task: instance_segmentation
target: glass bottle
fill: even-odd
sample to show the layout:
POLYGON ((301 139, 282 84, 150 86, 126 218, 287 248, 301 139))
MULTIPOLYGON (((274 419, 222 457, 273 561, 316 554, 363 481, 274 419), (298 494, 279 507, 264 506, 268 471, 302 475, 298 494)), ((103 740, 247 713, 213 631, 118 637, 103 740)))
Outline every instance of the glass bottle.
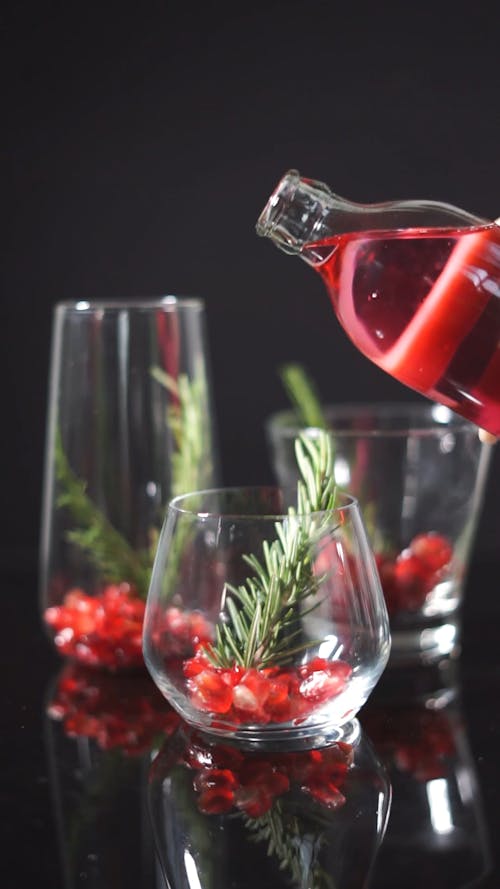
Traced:
POLYGON ((257 222, 257 233, 270 239, 287 253, 298 254, 322 276, 339 322, 358 349, 373 362, 402 383, 457 412, 495 435, 500 436, 500 219, 493 223, 453 206, 440 202, 407 200, 368 204, 353 203, 333 193, 325 184, 301 177, 297 170, 286 173, 270 197, 257 222))

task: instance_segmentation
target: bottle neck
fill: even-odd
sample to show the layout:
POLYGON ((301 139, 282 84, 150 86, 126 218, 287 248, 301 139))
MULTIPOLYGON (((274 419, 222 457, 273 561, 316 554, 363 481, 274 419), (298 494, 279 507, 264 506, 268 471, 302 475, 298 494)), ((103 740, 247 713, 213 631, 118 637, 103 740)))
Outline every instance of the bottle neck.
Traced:
POLYGON ((296 170, 290 170, 281 179, 259 217, 256 227, 257 234, 271 239, 280 249, 289 254, 302 254, 305 261, 310 261, 308 254, 303 254, 304 249, 309 245, 316 243, 343 231, 335 222, 335 214, 341 215, 343 205, 349 203, 335 197, 327 186, 322 183, 302 178, 296 170))
POLYGON ((313 266, 325 261, 335 251, 334 237, 349 233, 383 230, 387 231, 414 228, 452 228, 475 227, 488 224, 488 221, 448 204, 432 201, 397 201, 369 204, 362 204, 349 201, 335 194, 323 183, 301 177, 297 170, 290 170, 281 179, 260 215, 256 226, 257 234, 271 239, 280 249, 289 254, 297 254, 313 266))

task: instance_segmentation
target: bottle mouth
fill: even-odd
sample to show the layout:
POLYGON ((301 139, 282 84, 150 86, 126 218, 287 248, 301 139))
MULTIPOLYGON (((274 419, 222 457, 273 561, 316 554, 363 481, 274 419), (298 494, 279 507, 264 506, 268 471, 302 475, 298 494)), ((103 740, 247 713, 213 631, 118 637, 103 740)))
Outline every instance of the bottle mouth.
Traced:
POLYGON ((272 238, 285 252, 296 253, 300 250, 296 237, 291 237, 288 229, 282 224, 289 219, 290 208, 293 204, 301 179, 299 172, 295 170, 289 170, 281 179, 269 198, 256 223, 256 231, 259 236, 272 238))

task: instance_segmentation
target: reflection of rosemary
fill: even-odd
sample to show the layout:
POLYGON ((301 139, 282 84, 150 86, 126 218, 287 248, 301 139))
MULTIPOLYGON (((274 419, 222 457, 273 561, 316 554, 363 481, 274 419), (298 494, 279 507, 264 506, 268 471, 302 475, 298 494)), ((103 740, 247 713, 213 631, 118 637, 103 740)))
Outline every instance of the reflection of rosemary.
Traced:
POLYGON ((282 804, 278 799, 269 811, 256 818, 245 816, 244 821, 253 841, 267 843, 267 855, 278 858, 280 870, 286 870, 296 886, 307 886, 313 889, 335 889, 333 880, 316 862, 318 853, 323 841, 323 836, 306 833, 298 818, 292 815, 285 816, 282 804))
MULTIPOLYGON (((55 465, 58 484, 61 492, 58 497, 57 506, 68 508, 76 527, 67 533, 67 539, 86 553, 90 561, 101 573, 104 580, 112 582, 128 581, 142 598, 146 598, 156 546, 157 529, 152 527, 150 531, 150 546, 145 549, 135 550, 106 517, 87 494, 85 484, 73 473, 58 435, 55 448, 55 465)), ((209 435, 207 426, 206 391, 205 377, 201 373, 191 380, 183 373, 175 380, 158 368, 153 368, 150 373, 174 398, 168 409, 166 421, 172 432, 175 447, 171 457, 171 496, 201 488, 211 474, 209 435)))
MULTIPOLYGON (((263 562, 253 554, 243 557, 253 572, 240 587, 226 585, 225 612, 226 621, 217 625, 214 647, 206 649, 207 656, 216 667, 230 667, 236 664, 246 667, 261 667, 286 663, 294 653, 309 645, 298 645, 297 638, 301 632, 298 619, 304 612, 301 606, 317 591, 318 581, 314 575, 311 560, 311 551, 316 535, 321 532, 321 519, 313 514, 333 509, 335 501, 331 445, 329 435, 321 432, 314 439, 301 435, 296 443, 296 455, 302 478, 297 483, 297 509, 289 508, 289 520, 282 524, 276 523, 277 538, 270 544, 263 543, 263 562)), ((309 610, 313 610, 319 603, 313 601, 309 610)))

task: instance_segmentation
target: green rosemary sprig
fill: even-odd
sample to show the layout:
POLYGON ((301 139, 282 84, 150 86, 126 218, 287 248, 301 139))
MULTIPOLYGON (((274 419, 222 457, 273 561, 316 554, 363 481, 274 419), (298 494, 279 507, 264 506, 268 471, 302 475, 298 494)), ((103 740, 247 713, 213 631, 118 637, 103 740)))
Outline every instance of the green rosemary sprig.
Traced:
POLYGON ((125 539, 114 527, 87 494, 85 484, 73 473, 63 449, 61 440, 58 434, 55 445, 55 465, 57 480, 61 490, 57 499, 57 507, 68 508, 77 527, 67 532, 67 539, 85 552, 91 563, 99 570, 106 581, 126 581, 134 585, 140 595, 145 596, 148 588, 151 566, 151 556, 149 550, 134 550, 125 539))
POLYGON ((309 599, 309 610, 316 608, 319 602, 313 600, 320 581, 314 575, 311 559, 312 545, 322 530, 323 519, 315 514, 333 510, 335 503, 335 493, 331 444, 329 434, 321 431, 315 439, 302 434, 296 441, 296 455, 301 476, 297 484, 297 507, 288 509, 288 522, 275 524, 277 538, 270 544, 264 541, 262 561, 253 554, 243 557, 253 573, 238 587, 226 585, 224 611, 224 621, 217 624, 215 644, 205 652, 215 666, 230 667, 236 663, 245 668, 287 663, 295 653, 314 643, 299 644, 298 638, 301 634, 299 618, 304 614, 309 599))
POLYGON ((279 375, 295 410, 300 425, 308 427, 315 427, 327 429, 328 425, 316 387, 312 379, 303 367, 297 363, 288 363, 279 367, 279 375))
MULTIPOLYGON (((316 386, 307 371, 299 363, 289 363, 279 368, 279 374, 292 403, 301 427, 317 427, 330 430, 334 434, 331 423, 329 424, 318 396, 316 386)), ((378 553, 386 552, 391 553, 394 549, 379 529, 377 521, 377 510, 376 503, 363 496, 364 503, 363 510, 364 521, 373 547, 378 553)), ((362 486, 357 496, 364 494, 362 486)))
MULTIPOLYGON (((150 542, 147 549, 134 549, 86 493, 86 485, 72 471, 58 434, 55 447, 55 469, 60 492, 56 505, 68 509, 76 527, 67 533, 67 539, 86 553, 92 565, 99 570, 105 581, 114 582, 126 581, 132 584, 143 599, 147 596, 158 535, 157 527, 150 528, 150 542)), ((181 373, 177 381, 159 368, 151 368, 151 374, 174 397, 167 411, 166 421, 172 432, 174 447, 171 457, 171 496, 201 488, 211 474, 208 419, 206 415, 206 383, 204 374, 200 372, 192 379, 181 373)))
POLYGON ((172 395, 173 399, 168 408, 166 422, 172 433, 176 445, 171 457, 171 497, 202 489, 212 475, 211 448, 207 446, 210 434, 209 421, 207 414, 207 395, 205 374, 200 371, 191 379, 185 374, 180 374, 176 380, 158 367, 153 367, 150 372, 153 378, 172 395))

